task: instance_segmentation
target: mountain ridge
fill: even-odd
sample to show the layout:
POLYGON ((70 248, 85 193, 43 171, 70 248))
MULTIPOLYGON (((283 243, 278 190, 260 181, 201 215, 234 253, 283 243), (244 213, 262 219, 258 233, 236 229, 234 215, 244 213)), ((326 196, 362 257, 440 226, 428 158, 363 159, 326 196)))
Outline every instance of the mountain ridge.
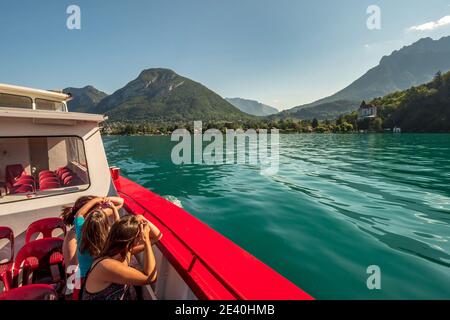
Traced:
MULTIPOLYGON (((252 116, 242 112, 217 94, 200 83, 179 75, 172 70, 163 68, 153 68, 142 70, 137 77, 110 95, 103 96, 97 103, 89 103, 88 106, 71 108, 74 111, 81 111, 108 115, 111 120, 130 121, 187 121, 195 120, 234 121, 252 118, 252 116)), ((65 91, 73 94, 75 102, 81 100, 80 95, 84 96, 80 89, 74 93, 69 90, 75 88, 66 88, 65 91)), ((96 89, 91 86, 87 86, 82 89, 91 88, 96 89)))
POLYGON ((279 112, 279 110, 271 106, 262 103, 255 100, 241 98, 235 97, 237 98, 225 98, 226 102, 227 101, 243 112, 251 115, 258 116, 267 116, 275 114, 279 112))
POLYGON ((88 112, 92 109, 103 99, 108 96, 105 92, 100 91, 91 85, 88 85, 80 88, 70 87, 63 89, 63 93, 70 93, 72 96, 72 100, 69 101, 68 104, 69 111, 76 112, 88 112))
POLYGON ((400 91, 431 81, 434 75, 439 71, 446 72, 450 70, 450 35, 436 40, 429 38, 422 38, 410 45, 406 46, 394 51, 389 55, 381 57, 379 64, 369 70, 359 78, 343 89, 330 96, 323 98, 311 103, 302 105, 286 110, 285 114, 292 113, 304 108, 311 108, 328 103, 341 100, 353 101, 370 100, 393 92, 400 91))
POLYGON ((96 112, 105 113, 112 119, 121 120, 135 120, 168 121, 205 120, 221 120, 226 121, 244 119, 250 117, 233 106, 217 94, 203 85, 188 78, 179 75, 170 69, 157 68, 143 70, 136 79, 132 80, 126 85, 101 101, 95 108, 96 112))

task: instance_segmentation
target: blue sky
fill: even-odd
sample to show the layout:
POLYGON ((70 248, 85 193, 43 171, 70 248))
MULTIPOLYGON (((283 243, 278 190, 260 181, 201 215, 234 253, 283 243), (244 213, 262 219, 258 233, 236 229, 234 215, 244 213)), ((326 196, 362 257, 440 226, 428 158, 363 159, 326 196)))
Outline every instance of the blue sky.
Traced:
POLYGON ((90 84, 110 94, 133 79, 145 68, 165 67, 198 81, 225 97, 239 97, 255 99, 282 109, 314 101, 342 89, 379 62, 382 56, 424 37, 429 36, 436 39, 450 34, 450 23, 445 19, 439 23, 426 25, 413 31, 408 28, 429 23, 450 15, 450 0, 343 0, 339 1, 319 0, 312 1, 290 0, 136 0, 123 1, 103 0, 66 1, 62 0, 33 1, 18 0, 12 1, 0 0, 0 38, 2 42, 0 53, 0 82, 50 89, 90 84), (66 8, 73 3, 81 8, 81 30, 67 30, 66 25, 66 8), (381 8, 381 30, 370 30, 366 27, 367 7, 374 4, 381 8))

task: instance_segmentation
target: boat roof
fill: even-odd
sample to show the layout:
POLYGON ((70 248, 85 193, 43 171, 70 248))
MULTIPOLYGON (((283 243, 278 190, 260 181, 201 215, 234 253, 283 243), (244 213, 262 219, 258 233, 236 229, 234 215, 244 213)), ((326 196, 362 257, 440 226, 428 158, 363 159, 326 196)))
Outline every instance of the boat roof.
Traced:
POLYGON ((46 99, 54 101, 66 102, 72 99, 71 94, 67 94, 62 92, 56 91, 44 90, 31 88, 0 83, 0 93, 4 93, 23 96, 28 96, 35 99, 46 99))
POLYGON ((0 118, 6 117, 13 118, 25 118, 37 120, 67 120, 75 122, 78 121, 83 121, 100 123, 107 120, 107 116, 99 114, 78 113, 74 112, 60 112, 41 110, 18 109, 12 108, 0 108, 0 118))
MULTIPOLYGON (((32 119, 38 123, 47 123, 75 125, 80 121, 87 122, 100 123, 108 119, 106 116, 99 114, 94 114, 71 112, 66 111, 46 110, 29 109, 0 107, 0 118, 32 119)), ((0 94, 4 93, 13 95, 29 97, 33 99, 39 99, 50 100, 52 101, 66 103, 72 99, 71 94, 67 94, 62 92, 43 90, 31 88, 0 83, 0 94)))

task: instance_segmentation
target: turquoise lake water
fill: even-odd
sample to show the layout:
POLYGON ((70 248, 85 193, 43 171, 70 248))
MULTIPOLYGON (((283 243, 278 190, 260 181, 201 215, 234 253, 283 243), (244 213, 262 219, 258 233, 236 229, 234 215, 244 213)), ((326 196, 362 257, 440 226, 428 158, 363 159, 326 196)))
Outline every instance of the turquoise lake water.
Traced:
POLYGON ((280 171, 274 175, 263 175, 258 166, 242 165, 223 165, 217 166, 195 165, 176 166, 171 161, 171 149, 175 144, 167 137, 104 137, 109 163, 121 168, 123 174, 153 191, 174 201, 179 201, 185 209, 253 254, 318 299, 450 299, 450 135, 379 134, 367 135, 311 135, 280 135, 280 171), (367 268, 372 265, 380 266, 381 273, 381 290, 367 289, 367 268))

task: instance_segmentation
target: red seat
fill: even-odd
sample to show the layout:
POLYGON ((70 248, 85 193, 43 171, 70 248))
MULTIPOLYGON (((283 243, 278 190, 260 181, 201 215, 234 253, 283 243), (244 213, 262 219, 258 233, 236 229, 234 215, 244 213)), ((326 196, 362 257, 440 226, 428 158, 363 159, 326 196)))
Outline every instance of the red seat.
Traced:
POLYGON ((69 186, 76 185, 77 181, 78 182, 77 178, 73 176, 68 176, 70 177, 66 177, 63 182, 64 186, 69 186))
POLYGON ((68 177, 74 176, 75 175, 71 172, 65 172, 61 175, 60 179, 61 177, 61 180, 63 180, 67 178, 68 177))
POLYGON ((59 169, 58 167, 55 171, 58 175, 60 171, 65 170, 70 170, 66 167, 61 167, 59 169))
POLYGON ((66 233, 66 227, 61 218, 51 217, 53 218, 46 218, 36 221, 29 225, 26 231, 25 239, 25 243, 29 243, 33 235, 37 233, 42 233, 43 238, 52 238, 52 232, 56 229, 61 229, 65 237, 66 233))
POLYGON ((22 184, 29 184, 33 185, 35 183, 35 179, 27 176, 23 176, 21 177, 15 181, 12 185, 15 186, 22 184))
POLYGON ((14 287, 18 287, 21 285, 25 285, 42 282, 49 284, 50 283, 58 283, 65 279, 64 268, 64 263, 62 253, 63 239, 59 238, 46 238, 29 242, 20 249, 16 256, 13 269, 12 278, 14 287), (19 279, 22 272, 22 279, 19 279), (54 270, 56 266, 58 270, 54 270))
POLYGON ((59 183, 59 179, 56 177, 45 177, 43 178, 39 181, 40 183, 41 184, 49 182, 55 182, 59 183))
POLYGON ((61 178, 63 174, 67 173, 71 173, 71 170, 67 168, 64 168, 62 169, 57 172, 57 176, 60 178, 61 178))
POLYGON ((12 188, 11 193, 14 194, 30 193, 34 192, 34 189, 32 185, 27 184, 23 184, 12 188))
POLYGON ((9 249, 10 255, 8 259, 0 264, 0 280, 3 284, 5 290, 9 290, 11 286, 12 276, 12 270, 14 259, 14 235, 13 231, 9 228, 0 226, 0 239, 5 239, 9 240, 9 249))
POLYGON ((39 172, 39 176, 43 174, 45 174, 49 173, 54 175, 55 173, 53 171, 49 170, 42 170, 39 172))
POLYGON ((0 294, 0 300, 56 300, 58 296, 53 286, 44 284, 34 284, 32 285, 25 286, 18 288, 16 288, 6 292, 0 294))
POLYGON ((12 185, 16 182, 17 178, 18 179, 23 175, 25 175, 25 172, 23 166, 20 164, 12 164, 14 165, 10 165, 6 166, 5 173, 5 175, 6 181, 12 185))
POLYGON ((39 174, 39 180, 46 178, 55 177, 56 179, 56 174, 50 171, 48 171, 42 172, 42 170, 39 174))
POLYGON ((44 190, 60 188, 60 183, 56 181, 47 181, 49 182, 45 182, 41 184, 40 185, 40 190, 44 190))
POLYGON ((31 191, 35 191, 36 187, 35 187, 36 185, 35 180, 30 178, 25 177, 21 177, 13 184, 13 188, 15 187, 19 187, 23 185, 27 185, 31 186, 33 190, 31 191))

